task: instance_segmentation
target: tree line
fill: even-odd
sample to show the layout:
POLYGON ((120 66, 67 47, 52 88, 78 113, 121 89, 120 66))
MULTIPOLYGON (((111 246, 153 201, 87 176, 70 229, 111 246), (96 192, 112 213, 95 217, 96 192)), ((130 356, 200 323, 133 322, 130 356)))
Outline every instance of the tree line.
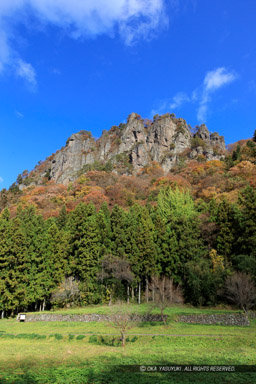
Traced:
POLYGON ((178 188, 174 189, 168 188, 161 189, 155 205, 133 205, 126 210, 116 204, 111 211, 105 202, 98 211, 93 204, 80 203, 73 211, 67 212, 64 205, 58 216, 45 219, 37 212, 34 206, 18 207, 16 216, 11 218, 7 207, 0 214, 0 312, 2 317, 12 315, 21 311, 44 310, 53 306, 64 307, 72 305, 83 305, 95 303, 110 303, 116 299, 141 302, 154 299, 154 281, 163 277, 171 280, 174 286, 182 290, 185 301, 195 305, 214 305, 219 302, 225 300, 223 292, 227 280, 237 271, 249 274, 254 282, 256 281, 256 191, 251 187, 244 188, 236 203, 212 200, 206 202, 199 200, 195 202, 188 191, 178 188))

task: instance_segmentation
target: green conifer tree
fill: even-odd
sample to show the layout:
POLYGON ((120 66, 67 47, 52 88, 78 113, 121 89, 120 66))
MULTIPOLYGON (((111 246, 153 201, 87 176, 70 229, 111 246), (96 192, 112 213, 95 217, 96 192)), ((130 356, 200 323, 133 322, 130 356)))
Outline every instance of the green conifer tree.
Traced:
POLYGON ((83 301, 88 303, 97 302, 99 295, 97 284, 97 273, 98 275, 100 265, 99 260, 101 247, 100 246, 100 236, 96 212, 94 205, 81 203, 76 208, 71 214, 68 226, 70 230, 71 258, 71 269, 76 278, 80 280, 81 284, 81 288, 83 293, 82 298, 83 301))

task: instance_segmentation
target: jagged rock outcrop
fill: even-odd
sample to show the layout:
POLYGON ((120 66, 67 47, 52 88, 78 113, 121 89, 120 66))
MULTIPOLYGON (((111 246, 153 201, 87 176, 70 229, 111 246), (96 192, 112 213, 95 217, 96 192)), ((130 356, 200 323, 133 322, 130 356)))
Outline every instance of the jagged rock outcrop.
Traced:
POLYGON ((220 159, 224 157, 225 148, 225 144, 224 137, 215 132, 211 134, 204 123, 198 129, 196 133, 193 138, 195 140, 191 142, 192 150, 189 156, 191 158, 198 158, 198 156, 204 156, 206 160, 211 160, 220 159))
POLYGON ((91 169, 103 168, 107 166, 117 173, 136 173, 142 168, 156 162, 160 164, 166 174, 169 171, 183 159, 203 157, 207 160, 219 159, 223 156, 225 149, 225 145, 224 138, 216 133, 210 134, 206 126, 202 124, 193 135, 185 120, 169 114, 158 116, 152 121, 142 119, 137 113, 133 113, 127 118, 127 123, 112 127, 109 131, 103 131, 102 136, 96 141, 88 131, 81 131, 71 136, 66 142, 66 146, 59 151, 52 157, 49 171, 49 178, 58 183, 67 183, 73 180, 83 173, 91 169))
POLYGON ((93 148, 95 148, 95 140, 88 131, 80 131, 79 133, 71 135, 71 137, 67 140, 66 145, 63 149, 57 152, 53 158, 50 173, 50 178, 58 182, 64 183, 69 180, 72 180, 78 171, 82 169, 84 165, 93 163, 95 161, 95 157, 93 155, 93 148))

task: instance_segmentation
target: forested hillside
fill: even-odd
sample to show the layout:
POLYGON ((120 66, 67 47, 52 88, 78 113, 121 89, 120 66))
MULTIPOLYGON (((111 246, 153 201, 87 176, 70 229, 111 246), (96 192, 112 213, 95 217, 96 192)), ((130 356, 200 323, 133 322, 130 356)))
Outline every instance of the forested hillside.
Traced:
POLYGON ((226 279, 236 271, 247 272, 256 282, 256 140, 248 140, 233 147, 223 160, 207 161, 203 158, 178 163, 167 175, 157 162, 144 167, 135 175, 118 175, 110 169, 91 170, 81 174, 77 179, 67 185, 57 184, 45 178, 41 185, 33 185, 20 189, 20 177, 8 190, 2 190, 0 194, 1 213, 0 220, 0 309, 2 317, 26 310, 34 310, 92 303, 106 303, 117 298, 127 300, 152 300, 152 280, 157 276, 166 276, 182 289, 185 301, 197 305, 211 305, 226 301, 224 290, 226 279))

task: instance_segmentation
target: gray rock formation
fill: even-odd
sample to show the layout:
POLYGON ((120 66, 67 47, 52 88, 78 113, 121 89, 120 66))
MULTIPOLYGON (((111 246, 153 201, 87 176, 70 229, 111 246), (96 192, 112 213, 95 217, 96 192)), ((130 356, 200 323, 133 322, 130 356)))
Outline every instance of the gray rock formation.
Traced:
POLYGON ((215 132, 211 134, 204 123, 198 129, 193 139, 192 144, 192 150, 189 156, 191 158, 196 158, 200 155, 205 157, 206 160, 218 160, 224 158, 224 154, 226 149, 225 144, 224 137, 215 132))
POLYGON ((90 132, 84 131, 74 134, 67 140, 65 147, 55 153, 51 159, 49 171, 49 177, 58 183, 66 184, 76 178, 81 174, 91 169, 104 169, 104 165, 112 166, 114 172, 127 174, 136 173, 142 168, 156 162, 161 165, 165 173, 169 172, 173 168, 178 164, 181 159, 197 159, 199 155, 207 160, 222 159, 225 149, 225 145, 224 138, 216 133, 210 134, 206 126, 202 125, 198 128, 197 132, 193 135, 184 119, 176 118, 172 115, 166 114, 162 116, 158 116, 152 121, 143 119, 134 112, 127 118, 127 123, 112 127, 109 131, 103 131, 102 135, 97 141, 92 137, 90 132))
POLYGON ((85 131, 80 131, 79 133, 71 135, 71 137, 67 140, 65 148, 56 153, 52 161, 50 176, 52 179, 59 183, 65 183, 71 180, 73 180, 78 171, 82 169, 84 165, 93 163, 95 160, 93 150, 96 144, 94 138, 91 137, 91 134, 85 131))

